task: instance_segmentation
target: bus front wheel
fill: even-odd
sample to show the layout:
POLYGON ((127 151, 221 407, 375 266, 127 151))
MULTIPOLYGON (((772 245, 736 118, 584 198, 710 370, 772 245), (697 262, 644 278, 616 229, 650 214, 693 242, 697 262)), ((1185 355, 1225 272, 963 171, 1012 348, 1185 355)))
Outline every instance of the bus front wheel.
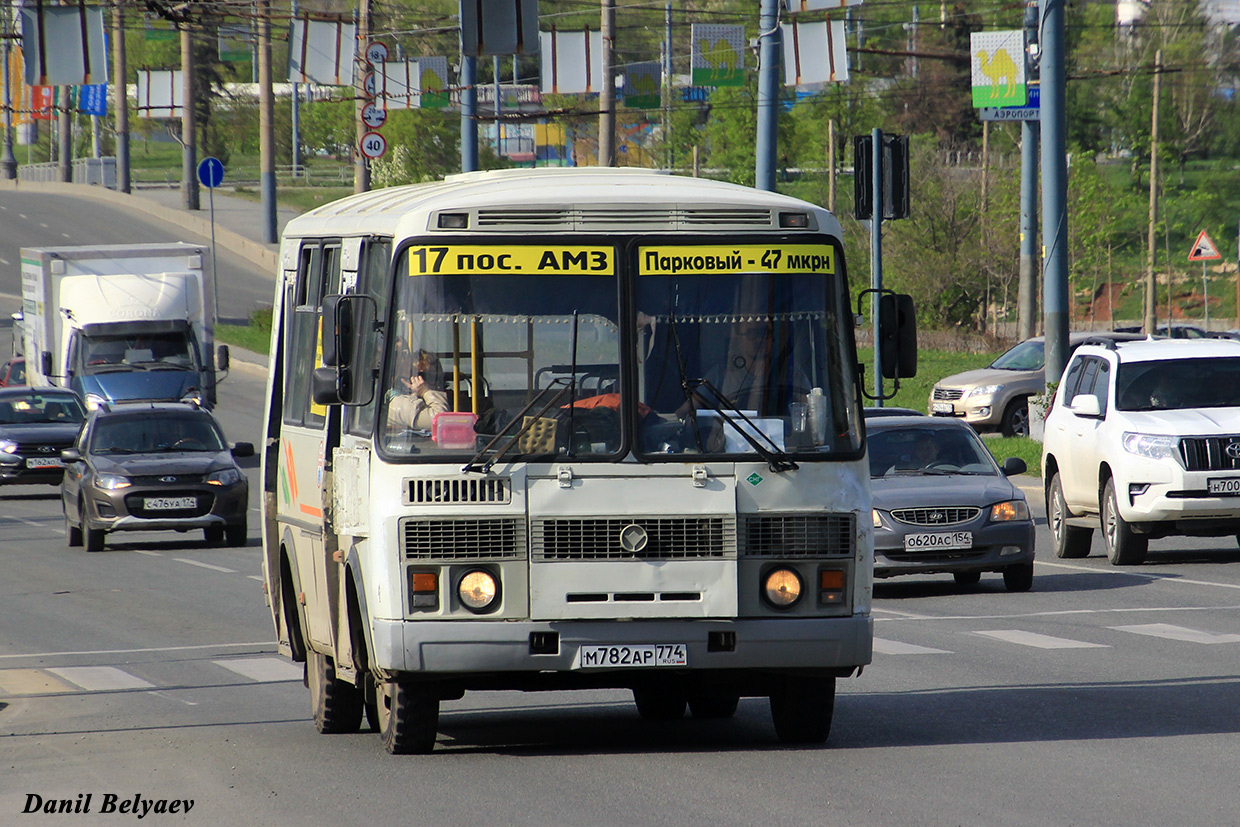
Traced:
POLYGON ((413 683, 398 681, 384 681, 377 684, 375 708, 377 713, 379 733, 385 749, 389 754, 425 754, 432 752, 436 738, 440 699, 427 687, 413 683))
POLYGON ((779 741, 783 743, 824 743, 828 738, 832 722, 836 689, 834 677, 822 677, 786 676, 770 695, 770 704, 773 721, 779 741))

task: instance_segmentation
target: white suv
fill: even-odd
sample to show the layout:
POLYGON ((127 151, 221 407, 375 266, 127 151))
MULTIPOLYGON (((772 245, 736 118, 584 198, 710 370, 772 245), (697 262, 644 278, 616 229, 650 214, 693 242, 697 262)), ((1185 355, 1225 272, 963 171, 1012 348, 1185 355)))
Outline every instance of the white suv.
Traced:
POLYGON ((1070 360, 1046 420, 1042 460, 1048 520, 1058 558, 1087 557, 1094 528, 1101 525, 1108 558, 1113 565, 1135 565, 1144 561, 1149 539, 1179 535, 1208 536, 1240 536, 1240 340, 1148 340, 1079 346, 1070 360))

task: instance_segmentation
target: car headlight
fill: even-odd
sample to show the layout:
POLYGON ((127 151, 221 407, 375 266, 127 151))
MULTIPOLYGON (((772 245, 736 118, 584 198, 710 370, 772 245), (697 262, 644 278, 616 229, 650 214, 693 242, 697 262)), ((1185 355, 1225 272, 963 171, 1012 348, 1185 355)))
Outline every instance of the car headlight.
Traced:
POLYGON ((1178 437, 1163 435, 1145 434, 1133 432, 1123 432, 1121 443, 1125 450, 1136 455, 1158 460, 1163 459, 1174 459, 1178 457, 1178 437))
POLYGON ((498 583, 493 574, 484 570, 474 570, 467 573, 458 583, 457 592, 461 603, 468 609, 474 612, 483 612, 490 608, 496 601, 499 591, 498 583))
POLYGON ((11 454, 15 453, 19 447, 17 443, 11 440, 5 439, 0 439, 0 452, 11 454))
POLYGON ((878 528, 882 527, 883 525, 882 519, 880 513, 877 509, 872 509, 872 521, 873 527, 878 528))
POLYGON ((802 580, 798 573, 791 569, 785 568, 776 568, 766 574, 764 584, 764 594, 766 599, 771 606, 781 609, 790 608, 798 602, 803 590, 802 580))
POLYGON ((84 397, 84 402, 88 411, 93 411, 97 410, 107 402, 105 398, 98 394, 92 393, 87 393, 84 397))
POLYGON ((207 475, 206 482, 209 484, 221 486, 230 486, 239 483, 242 479, 242 474, 239 469, 233 468, 227 468, 207 475))
POLYGON ((1019 499, 1002 502, 992 506, 990 516, 991 521, 997 522, 1010 521, 1025 521, 1030 519, 1030 514, 1025 500, 1019 499))
POLYGON ((117 490, 126 488, 132 485, 131 480, 124 476, 108 474, 100 474, 95 477, 94 481, 94 485, 99 488, 106 490, 117 490))
POLYGON ((1003 388, 1003 384, 993 384, 991 385, 979 386, 965 392, 962 398, 973 397, 988 396, 997 393, 1003 388))

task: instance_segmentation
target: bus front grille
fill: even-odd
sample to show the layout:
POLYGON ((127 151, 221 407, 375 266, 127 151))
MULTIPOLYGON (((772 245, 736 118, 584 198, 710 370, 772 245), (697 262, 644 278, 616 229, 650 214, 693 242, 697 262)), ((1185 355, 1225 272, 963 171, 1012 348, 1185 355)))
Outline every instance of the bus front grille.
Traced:
POLYGON ((749 516, 744 521, 744 544, 741 552, 749 556, 808 557, 827 557, 850 558, 855 555, 855 517, 851 514, 830 514, 820 515, 796 514, 749 516))
POLYGON ((404 518, 400 525, 404 558, 420 560, 501 560, 524 559, 526 554, 525 532, 522 521, 517 518, 487 519, 467 518, 436 519, 404 518))
POLYGON ((469 478, 456 477, 444 479, 433 479, 417 478, 408 480, 407 503, 413 505, 444 504, 508 504, 511 499, 511 481, 506 478, 469 478))
POLYGON ((736 523, 733 517, 716 516, 706 517, 686 517, 608 518, 597 517, 541 519, 533 521, 531 527, 531 558, 536 561, 705 559, 735 557, 736 523))

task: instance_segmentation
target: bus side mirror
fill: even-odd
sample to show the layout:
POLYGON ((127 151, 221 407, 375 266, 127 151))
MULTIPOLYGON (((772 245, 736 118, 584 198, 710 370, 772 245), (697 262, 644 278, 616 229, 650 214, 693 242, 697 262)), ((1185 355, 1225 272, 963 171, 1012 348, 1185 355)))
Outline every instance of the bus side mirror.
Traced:
POLYGON ((217 349, 217 357, 216 362, 217 370, 228 370, 230 363, 230 353, 228 345, 220 345, 217 349))
POLYGON ((348 403, 351 383, 348 378, 350 374, 347 369, 335 367, 318 367, 313 370, 311 378, 311 393, 314 403, 321 405, 335 405, 348 403))
POLYGON ((322 307, 322 364, 327 367, 351 367, 356 353, 364 352, 363 348, 358 347, 358 336, 374 333, 377 312, 374 299, 369 296, 354 294, 324 296, 322 307))
POLYGON ((43 377, 51 376, 52 372, 52 355, 50 351, 42 351, 39 356, 40 358, 40 371, 43 377))
POLYGON ((882 294, 879 299, 879 343, 883 376, 890 379, 915 377, 917 372, 917 354, 915 308, 912 296, 905 294, 882 294))

